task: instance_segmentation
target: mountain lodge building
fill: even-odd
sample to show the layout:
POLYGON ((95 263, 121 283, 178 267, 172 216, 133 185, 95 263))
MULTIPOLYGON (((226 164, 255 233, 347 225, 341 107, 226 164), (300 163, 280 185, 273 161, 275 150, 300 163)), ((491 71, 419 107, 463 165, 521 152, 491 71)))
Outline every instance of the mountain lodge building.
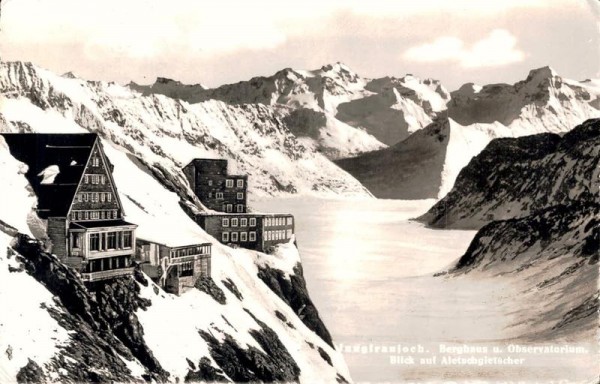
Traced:
POLYGON ((182 169, 193 191, 207 208, 220 212, 233 213, 247 213, 247 175, 228 175, 227 170, 228 162, 224 159, 194 159, 182 169))
POLYGON ((136 234, 137 225, 123 221, 123 208, 112 175, 113 167, 103 152, 102 145, 96 134, 26 134, 2 134, 8 145, 11 153, 15 158, 28 166, 26 176, 38 199, 37 214, 42 219, 47 220, 47 235, 51 243, 50 252, 54 254, 65 264, 79 271, 84 282, 91 282, 133 274, 132 260, 135 254, 136 234))

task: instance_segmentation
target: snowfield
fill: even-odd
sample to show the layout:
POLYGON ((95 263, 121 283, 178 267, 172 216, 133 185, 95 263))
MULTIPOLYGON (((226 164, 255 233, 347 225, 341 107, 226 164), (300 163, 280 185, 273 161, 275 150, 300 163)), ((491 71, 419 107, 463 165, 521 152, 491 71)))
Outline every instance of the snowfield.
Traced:
MULTIPOLYGON (((274 331, 301 370, 300 381, 307 383, 335 381, 338 374, 350 380, 349 372, 342 356, 306 326, 288 305, 272 292, 257 276, 259 266, 267 265, 283 271, 286 276, 294 274, 293 268, 301 259, 294 244, 283 245, 273 256, 243 249, 232 249, 222 245, 199 228, 180 208, 178 195, 166 189, 133 157, 105 139, 103 144, 108 158, 114 166, 114 177, 125 212, 125 220, 138 224, 138 236, 157 241, 212 242, 212 277, 216 284, 225 294, 227 302, 223 306, 206 293, 193 289, 179 297, 166 293, 151 283, 147 288, 140 284, 141 296, 150 300, 152 304, 147 310, 139 309, 137 313, 144 330, 145 340, 162 366, 169 372, 173 381, 183 381, 189 369, 188 360, 195 362, 206 356, 214 365, 207 344, 197 331, 203 330, 222 340, 227 333, 243 348, 253 346, 261 350, 260 346, 248 332, 261 328, 247 310, 274 331), (237 297, 223 284, 223 280, 233 281, 241 296, 237 297), (318 349, 325 351, 332 361, 332 366, 322 358, 318 349), (276 311, 286 317, 285 323, 276 316, 276 311)), ((0 329, 0 347, 1 351, 12 350, 12 358, 4 353, 0 356, 1 382, 14 382, 16 373, 31 359, 41 366, 50 377, 57 377, 53 367, 43 365, 57 352, 57 345, 68 340, 68 334, 48 314, 42 305, 52 307, 52 295, 32 277, 25 273, 9 272, 9 266, 18 268, 13 256, 9 261, 7 251, 10 236, 0 233, 0 296, 3 307, 0 329), (28 292, 17 296, 16 292, 28 292)), ((24 233, 39 233, 38 223, 30 218, 37 199, 29 193, 23 165, 12 157, 2 139, 0 143, 0 175, 4 179, 3 195, 15 200, 1 199, 0 221, 24 233)), ((135 376, 143 373, 143 368, 136 362, 126 362, 135 376)))

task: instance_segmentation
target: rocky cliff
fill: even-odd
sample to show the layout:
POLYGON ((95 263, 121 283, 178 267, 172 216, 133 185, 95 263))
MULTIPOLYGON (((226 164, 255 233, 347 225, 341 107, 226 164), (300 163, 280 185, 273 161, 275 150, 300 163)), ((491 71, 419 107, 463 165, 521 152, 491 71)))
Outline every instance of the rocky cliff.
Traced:
POLYGON ((478 228, 490 221, 521 217, 557 204, 568 204, 575 201, 588 202, 599 202, 600 119, 593 119, 585 122, 562 136, 549 133, 516 138, 503 138, 494 140, 461 171, 451 192, 419 219, 434 227, 457 228, 478 228))
MULTIPOLYGON (((470 83, 451 93, 444 107, 439 109, 433 123, 391 147, 337 161, 338 165, 353 175, 377 197, 401 199, 442 198, 450 191, 460 170, 493 139, 503 137, 516 137, 546 132, 563 133, 586 120, 600 116, 600 89, 593 80, 579 82, 562 78, 549 68, 531 70, 526 79, 513 85, 496 84, 480 87, 470 83), (430 139, 437 135, 438 141, 430 139)), ((382 103, 378 102, 369 107, 369 113, 375 113, 382 103)), ((388 118, 382 115, 375 121, 379 122, 388 118)), ((351 102, 356 104, 368 99, 360 99, 351 102)), ((401 121, 392 116, 393 121, 401 121)))

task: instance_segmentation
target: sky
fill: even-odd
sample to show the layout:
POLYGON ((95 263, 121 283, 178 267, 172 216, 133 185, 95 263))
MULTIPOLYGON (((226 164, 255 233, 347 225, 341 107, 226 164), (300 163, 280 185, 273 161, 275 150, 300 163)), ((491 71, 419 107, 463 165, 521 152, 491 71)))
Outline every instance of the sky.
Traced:
POLYGON ((60 74, 71 71, 84 79, 149 84, 160 76, 209 87, 246 80, 254 76, 270 75, 283 68, 316 69, 333 62, 342 62, 363 77, 402 76, 408 73, 424 78, 439 79, 450 91, 467 82, 482 84, 503 82, 512 83, 524 79, 531 69, 549 65, 562 76, 577 80, 600 77, 600 8, 598 0, 369 0, 305 0, 301 2, 233 0, 210 1, 200 0, 174 0, 168 1, 126 0, 83 1, 79 0, 0 0, 0 59, 29 61, 60 74))

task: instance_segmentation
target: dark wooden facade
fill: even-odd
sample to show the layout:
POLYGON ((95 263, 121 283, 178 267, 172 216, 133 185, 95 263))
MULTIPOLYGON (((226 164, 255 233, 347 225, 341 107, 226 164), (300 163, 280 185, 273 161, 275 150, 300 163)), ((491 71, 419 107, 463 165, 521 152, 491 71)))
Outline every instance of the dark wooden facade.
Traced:
POLYGON ((28 165, 29 169, 26 175, 38 198, 38 215, 47 221, 47 234, 52 243, 50 251, 56 255, 61 261, 79 271, 84 281, 91 282, 132 274, 133 270, 132 263, 135 252, 135 230, 137 226, 123 220, 123 211, 112 175, 112 166, 106 157, 96 134, 3 134, 13 156, 28 165), (59 170, 54 178, 42 177, 50 167, 59 170))
POLYGON ((236 213, 247 213, 247 181, 248 179, 246 175, 229 175, 227 172, 227 160, 221 159, 195 159, 182 169, 188 180, 193 191, 203 204, 208 208, 219 212, 236 213))
POLYGON ((154 282, 170 293, 178 295, 193 287, 200 277, 211 277, 211 252, 212 244, 208 243, 185 245, 168 245, 139 238, 137 242, 137 252, 136 257, 145 273, 152 278, 154 282))
POLYGON ((195 220, 206 232, 222 243, 230 246, 247 248, 263 252, 270 251, 272 247, 282 243, 289 242, 294 234, 295 223, 293 215, 287 214, 202 214, 196 215, 195 220))

